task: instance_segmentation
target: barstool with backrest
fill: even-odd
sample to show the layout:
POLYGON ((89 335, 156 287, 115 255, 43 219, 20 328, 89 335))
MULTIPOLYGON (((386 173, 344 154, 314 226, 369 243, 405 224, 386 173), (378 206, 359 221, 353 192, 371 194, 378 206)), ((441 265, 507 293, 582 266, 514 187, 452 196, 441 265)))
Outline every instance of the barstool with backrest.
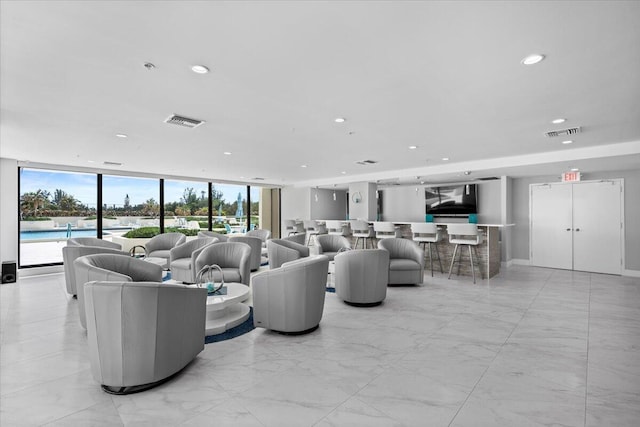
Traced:
POLYGON ((327 234, 327 230, 325 225, 320 223, 315 220, 305 220, 303 222, 305 231, 308 237, 306 245, 310 245, 312 237, 323 234, 327 234))
POLYGON ((381 222, 377 221, 373 223, 373 227, 375 232, 375 237, 379 240, 389 238, 401 238, 402 236, 400 229, 391 222, 381 222))
POLYGON ((441 240, 442 237, 440 231, 435 223, 412 223, 411 226, 412 236, 412 240, 420 245, 423 244, 426 252, 426 245, 429 244, 429 253, 431 274, 433 278, 433 268, 432 243, 435 247, 440 269, 443 274, 443 270, 440 257, 437 243, 441 240))
POLYGON ((353 249, 357 248, 359 240, 362 238, 363 240, 363 249, 367 249, 367 238, 371 241, 373 247, 373 242, 374 232, 373 228, 367 221, 363 220, 352 220, 351 225, 352 233, 353 237, 356 237, 356 241, 353 249))
POLYGON ((349 236, 351 235, 351 229, 349 223, 345 223, 344 221, 336 220, 327 220, 325 225, 328 231, 328 234, 332 235, 349 236))
MULTIPOLYGON (((473 261, 473 252, 476 252, 476 260, 477 258, 477 252, 476 247, 483 242, 483 237, 478 229, 477 224, 448 224, 447 229, 450 243, 455 244, 454 252, 452 257, 448 279, 450 278, 455 260, 456 254, 460 245, 467 245, 469 253, 474 285, 476 283, 474 266, 473 261), (472 252, 472 245, 474 249, 472 252)), ((458 261, 458 275, 459 271, 462 252, 461 250, 458 261)))

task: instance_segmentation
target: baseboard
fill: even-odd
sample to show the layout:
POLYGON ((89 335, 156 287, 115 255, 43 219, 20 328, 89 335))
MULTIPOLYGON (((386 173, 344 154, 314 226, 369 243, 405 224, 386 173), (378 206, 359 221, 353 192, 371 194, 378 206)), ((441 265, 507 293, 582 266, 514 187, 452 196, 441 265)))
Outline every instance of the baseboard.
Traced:
POLYGON ((622 272, 622 276, 633 277, 640 277, 640 270, 634 270, 624 269, 622 272))
POLYGON ((512 264, 510 265, 524 265, 529 266, 531 265, 531 261, 528 259, 515 259, 515 258, 508 261, 512 264))
POLYGON ((57 265, 55 266, 38 267, 30 268, 24 268, 18 270, 18 278, 33 276, 48 274, 65 272, 63 265, 57 265))

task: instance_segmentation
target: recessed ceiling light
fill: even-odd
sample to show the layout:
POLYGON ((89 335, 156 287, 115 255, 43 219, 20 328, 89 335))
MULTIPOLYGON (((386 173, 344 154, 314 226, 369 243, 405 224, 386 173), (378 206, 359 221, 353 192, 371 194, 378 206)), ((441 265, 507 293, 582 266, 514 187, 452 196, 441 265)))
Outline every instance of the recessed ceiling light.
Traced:
POLYGON ((148 63, 144 63, 143 65, 146 69, 150 71, 154 69, 155 69, 155 65, 153 63, 147 62, 148 63))
POLYGON ((413 145, 412 145, 408 147, 410 150, 414 150, 418 148, 417 146, 413 145))
POLYGON ((115 137, 122 138, 126 138, 129 136, 126 134, 119 133, 115 135, 117 136, 115 137))
POLYGON ((563 143, 561 144, 571 144, 574 142, 571 140, 566 140, 561 142, 563 143))
POLYGON ((448 161, 451 160, 447 157, 443 157, 442 160, 444 161, 448 161))
POLYGON ((552 120, 552 123, 555 124, 560 124, 565 122, 567 120, 563 118, 560 118, 552 120))
POLYGON ((346 121, 346 119, 341 117, 339 117, 334 120, 337 123, 342 123, 346 121))
POLYGON ((341 174, 347 174, 347 172, 346 171, 342 171, 341 174))
POLYGON ((87 160, 88 163, 95 163, 95 161, 93 160, 87 160))
POLYGON ((303 168, 306 168, 307 166, 308 165, 304 164, 299 167, 303 168))
POLYGON ((524 65, 533 65, 538 63, 542 61, 545 57, 544 55, 540 54, 531 54, 524 58, 521 62, 524 65))
POLYGON ((192 71, 199 74, 205 74, 209 72, 209 68, 203 65, 193 65, 191 68, 192 71))
POLYGON ((579 171, 579 168, 571 168, 570 170, 573 172, 575 172, 579 171))
POLYGON ((223 152, 224 155, 231 155, 232 153, 228 151, 223 152))

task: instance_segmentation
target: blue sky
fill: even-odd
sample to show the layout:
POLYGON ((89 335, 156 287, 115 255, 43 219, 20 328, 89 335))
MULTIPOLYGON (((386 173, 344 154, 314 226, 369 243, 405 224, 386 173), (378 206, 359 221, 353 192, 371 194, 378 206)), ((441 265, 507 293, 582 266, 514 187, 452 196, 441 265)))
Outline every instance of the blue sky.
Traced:
MULTIPOLYGON (((34 192, 39 189, 46 190, 53 194, 56 189, 60 189, 73 196, 84 204, 94 208, 96 201, 96 188, 97 176, 93 174, 76 173, 46 170, 28 169, 22 168, 20 178, 20 193, 34 192)), ((151 198, 159 202, 159 179, 154 179, 103 175, 103 203, 110 205, 122 205, 127 194, 129 195, 131 205, 136 205, 142 203, 151 198)), ((207 191, 207 184, 202 182, 165 180, 165 202, 179 201, 185 188, 192 187, 199 197, 202 190, 207 191)), ((245 186, 241 185, 214 184, 215 189, 223 192, 223 198, 228 204, 237 200, 238 193, 241 192, 244 200, 246 191, 245 186)), ((259 188, 254 186, 251 190, 252 201, 257 201, 259 197, 259 188)))

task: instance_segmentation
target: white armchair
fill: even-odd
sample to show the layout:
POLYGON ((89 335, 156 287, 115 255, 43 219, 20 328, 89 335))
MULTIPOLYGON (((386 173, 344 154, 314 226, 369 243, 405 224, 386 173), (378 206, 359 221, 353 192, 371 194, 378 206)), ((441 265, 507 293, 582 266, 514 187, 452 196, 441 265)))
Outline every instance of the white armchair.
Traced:
POLYGON ((95 380, 101 384, 104 391, 114 394, 128 394, 148 389, 166 381, 192 361, 204 348, 207 289, 155 282, 94 281, 85 285, 87 324, 87 338, 91 371, 95 380))
POLYGON ((274 269, 279 267, 286 262, 292 261, 301 258, 308 257, 310 253, 308 247, 295 242, 283 239, 272 239, 267 242, 267 246, 269 265, 270 269, 274 269))
POLYGON ((290 334, 298 334, 311 332, 317 328, 322 318, 324 305, 329 261, 327 257, 321 255, 308 257, 283 264, 281 267, 256 274, 252 280, 254 316, 254 326, 290 334))
POLYGON ((424 271, 424 252, 413 240, 398 238, 386 238, 378 241, 378 248, 383 249, 388 251, 390 260, 389 267, 389 284, 419 284, 423 283, 424 271))
POLYGON ((168 260, 170 259, 170 250, 186 241, 186 236, 181 233, 173 232, 175 233, 165 233, 154 236, 144 245, 147 257, 151 257, 164 258, 168 260))
POLYGON ((204 238, 198 238, 184 243, 175 247, 170 250, 170 259, 171 279, 186 283, 195 283, 197 271, 195 265, 196 259, 205 247, 218 242, 218 238, 208 237, 204 238))

